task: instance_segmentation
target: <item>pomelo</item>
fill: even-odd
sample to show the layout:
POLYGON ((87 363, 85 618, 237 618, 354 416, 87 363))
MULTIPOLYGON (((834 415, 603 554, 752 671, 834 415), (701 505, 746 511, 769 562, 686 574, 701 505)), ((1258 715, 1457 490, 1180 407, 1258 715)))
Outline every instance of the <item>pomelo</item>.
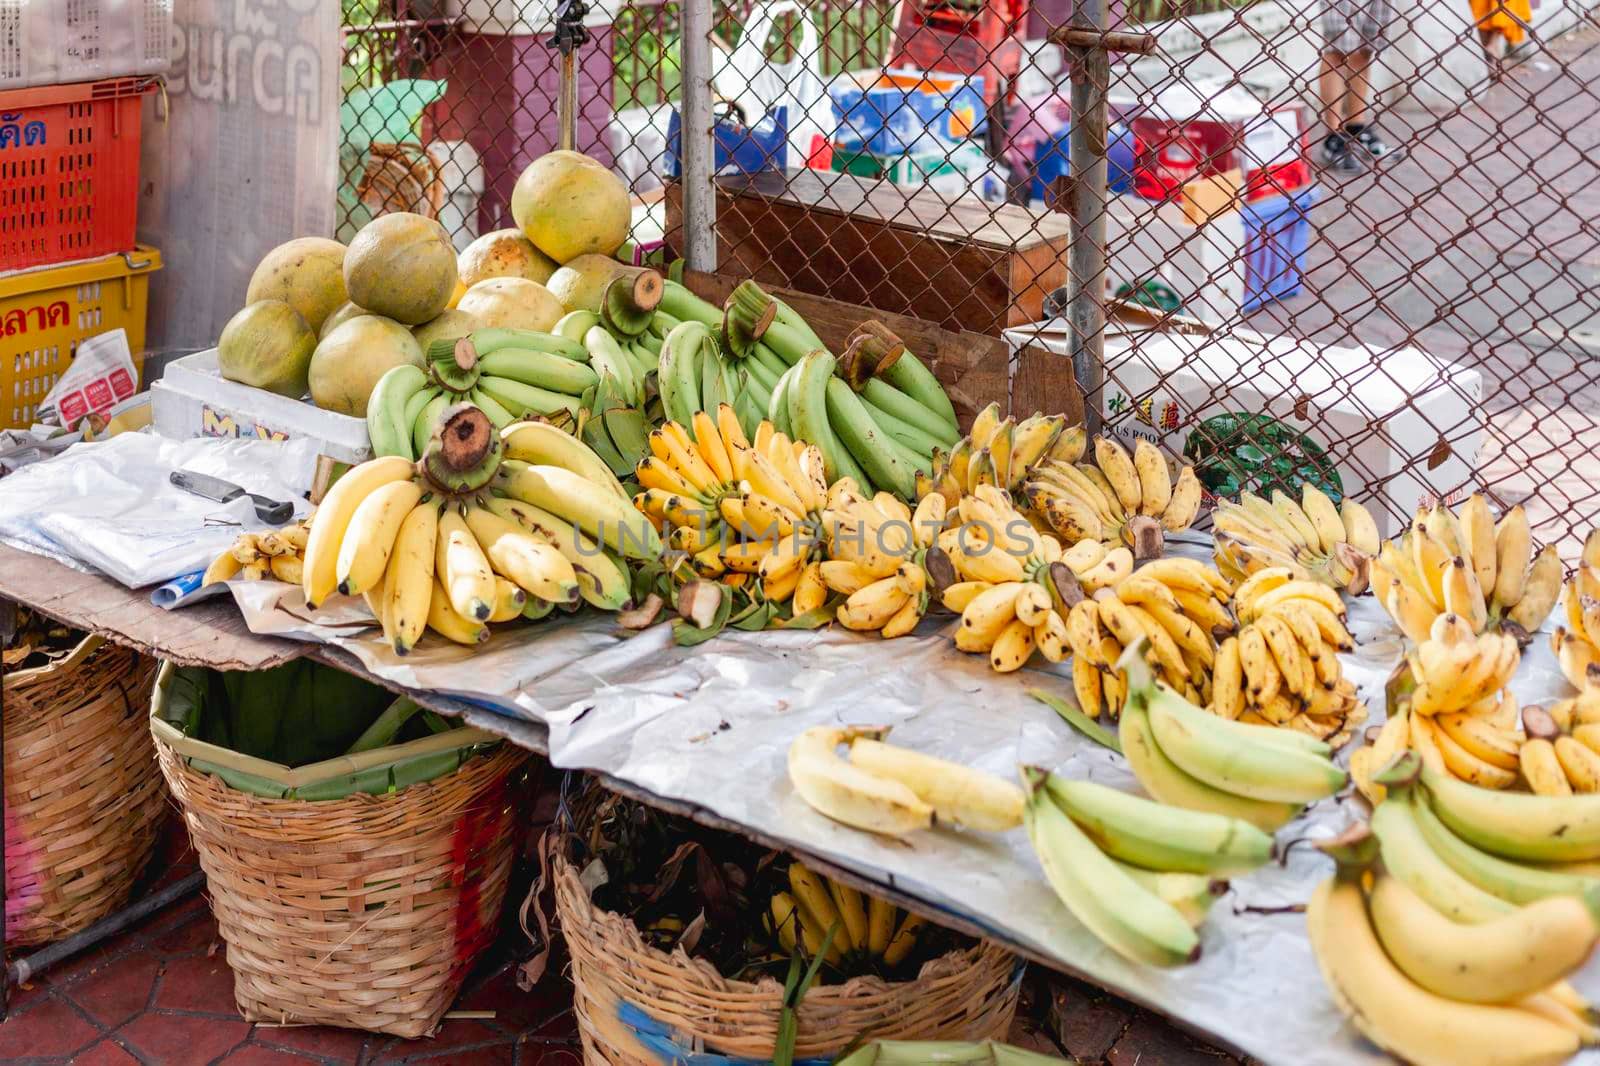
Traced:
POLYGON ((562 303, 542 285, 522 278, 500 277, 485 280, 470 288, 459 302, 456 310, 472 315, 480 328, 516 328, 549 332, 565 313, 562 303))
POLYGON ((409 326, 424 323, 438 316, 447 306, 457 284, 456 255, 446 230, 435 220, 413 213, 399 212, 378 217, 365 225, 351 242, 344 261, 344 280, 349 299, 372 313, 409 326))
POLYGON ((415 327, 412 332, 425 356, 431 343, 439 339, 456 339, 466 336, 478 328, 477 317, 458 308, 447 310, 425 324, 415 327))
POLYGON ((587 253, 575 257, 555 272, 546 284, 548 290, 561 301, 567 311, 584 310, 599 312, 606 288, 621 270, 622 264, 608 255, 587 253))
POLYGON ((338 241, 316 237, 295 238, 278 246, 265 255, 253 273, 247 289, 246 304, 269 299, 283 300, 298 312, 314 332, 320 329, 325 319, 348 298, 343 273, 346 247, 338 241))
POLYGON ((307 393, 309 368, 317 341, 316 335, 301 314, 287 302, 277 299, 263 299, 249 304, 236 313, 222 329, 217 348, 219 369, 224 378, 298 399, 307 393))
POLYGON ((592 158, 571 150, 559 150, 547 153, 531 163, 518 178, 512 193, 512 215, 518 226, 540 251, 563 264, 584 253, 613 254, 626 238, 631 224, 631 209, 626 186, 615 174, 592 158))
POLYGON ((310 361, 309 386, 314 404, 325 409, 356 417, 365 417, 368 399, 378 379, 390 369, 403 363, 424 366, 422 349, 408 328, 390 319, 374 315, 363 315, 348 320, 338 326, 317 344, 310 361))
POLYGON ((506 228, 481 235, 458 254, 457 264, 460 283, 465 289, 491 277, 514 276, 544 284, 559 266, 536 247, 519 229, 506 228))
POLYGON ((325 337, 337 326, 352 318, 372 313, 350 301, 346 301, 326 317, 318 331, 318 339, 325 337))

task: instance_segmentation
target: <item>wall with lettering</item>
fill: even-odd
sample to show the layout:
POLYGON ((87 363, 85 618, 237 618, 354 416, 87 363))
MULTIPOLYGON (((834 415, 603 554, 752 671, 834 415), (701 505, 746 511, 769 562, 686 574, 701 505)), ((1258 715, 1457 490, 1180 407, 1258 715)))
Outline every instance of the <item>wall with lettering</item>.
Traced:
POLYGON ((145 104, 139 236, 164 251, 167 268, 152 278, 148 347, 155 352, 190 351, 213 346, 223 324, 241 305, 252 270, 268 249, 294 236, 332 235, 339 136, 340 5, 329 0, 176 0, 168 90, 145 104))

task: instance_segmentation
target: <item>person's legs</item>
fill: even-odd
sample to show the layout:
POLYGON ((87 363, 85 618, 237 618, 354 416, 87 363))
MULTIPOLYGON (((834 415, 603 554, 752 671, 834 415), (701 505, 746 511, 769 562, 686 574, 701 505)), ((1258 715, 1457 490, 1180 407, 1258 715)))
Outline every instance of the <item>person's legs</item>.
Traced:
POLYGON ((1319 93, 1324 125, 1330 133, 1337 132, 1342 128, 1344 121, 1344 99, 1346 92, 1345 57, 1342 53, 1326 50, 1322 53, 1319 77, 1319 93))
POLYGON ((1343 56, 1346 90, 1343 100, 1343 127, 1364 126, 1368 120, 1367 116, 1370 89, 1368 73, 1373 53, 1365 48, 1343 56))

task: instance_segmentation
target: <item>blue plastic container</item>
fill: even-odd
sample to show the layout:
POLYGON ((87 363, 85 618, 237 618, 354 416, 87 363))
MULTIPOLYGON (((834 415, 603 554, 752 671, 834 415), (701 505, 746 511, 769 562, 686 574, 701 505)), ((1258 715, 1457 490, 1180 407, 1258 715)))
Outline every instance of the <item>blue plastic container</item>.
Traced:
MULTIPOLYGON (((1133 136, 1129 128, 1120 123, 1113 122, 1108 126, 1107 137, 1108 171, 1108 193, 1119 195, 1131 192, 1133 187, 1134 145, 1133 136)), ((1041 143, 1038 148, 1031 194, 1033 199, 1044 200, 1050 184, 1056 179, 1068 175, 1070 152, 1069 140, 1070 127, 1063 127, 1053 138, 1041 143)))
POLYGON ((939 72, 892 69, 879 72, 865 72, 837 82, 829 87, 836 126, 832 138, 835 148, 851 153, 865 152, 881 156, 895 156, 926 149, 931 141, 948 148, 984 133, 988 122, 983 96, 983 79, 939 72))
POLYGON ((1302 289, 1302 275, 1311 236, 1310 211, 1319 198, 1318 186, 1311 185, 1297 193, 1245 202, 1240 206, 1244 235, 1245 280, 1241 311, 1250 312, 1268 303, 1297 295, 1302 289))
MULTIPOLYGON (((784 171, 787 163, 787 108, 780 106, 765 116, 755 126, 745 126, 732 115, 717 115, 714 127, 714 166, 716 174, 735 173, 751 175, 768 170, 784 171)), ((669 177, 679 177, 681 173, 680 133, 682 115, 675 108, 670 116, 666 150, 666 171, 669 177)))

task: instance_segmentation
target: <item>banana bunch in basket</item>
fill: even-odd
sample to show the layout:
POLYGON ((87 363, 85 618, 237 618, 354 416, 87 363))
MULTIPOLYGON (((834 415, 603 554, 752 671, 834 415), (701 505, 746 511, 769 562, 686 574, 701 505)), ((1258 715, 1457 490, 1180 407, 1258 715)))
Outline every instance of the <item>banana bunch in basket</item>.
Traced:
POLYGON ((1220 574, 1195 559, 1170 557, 1148 562, 1130 576, 1072 606, 1066 617, 1067 641, 1073 653, 1073 683, 1080 707, 1093 718, 1105 710, 1116 717, 1127 695, 1126 681, 1116 667, 1125 649, 1144 639, 1147 660, 1160 678, 1191 702, 1204 706, 1211 701, 1218 635, 1231 632, 1235 624, 1226 607, 1230 588, 1220 574))
POLYGON ((1380 540, 1375 522, 1368 508, 1347 497, 1339 507, 1316 486, 1303 482, 1299 503, 1281 490, 1273 490, 1270 500, 1249 492, 1241 493, 1239 501, 1218 500, 1212 516, 1215 533, 1215 560, 1219 569, 1235 583, 1263 569, 1288 568, 1297 577, 1320 581, 1347 595, 1358 595, 1368 589, 1368 560, 1380 550, 1380 540))
POLYGON ((821 555, 820 528, 828 491, 819 449, 776 432, 771 423, 759 423, 753 442, 747 440, 732 405, 719 404, 714 416, 703 411, 693 413, 688 427, 669 421, 649 435, 651 454, 639 463, 635 474, 643 491, 633 498, 635 506, 665 533, 667 546, 684 554, 697 574, 706 577, 749 575, 769 602, 787 602, 795 594, 809 563, 821 555))
POLYGON ((541 618, 558 606, 574 610, 582 601, 612 612, 627 607, 632 589, 625 558, 649 559, 660 555, 660 538, 632 506, 605 462, 582 442, 546 423, 517 423, 498 433, 485 413, 472 404, 460 404, 444 410, 419 461, 387 455, 352 468, 333 485, 312 518, 304 554, 302 582, 308 604, 315 609, 335 593, 364 596, 395 654, 407 655, 427 628, 459 644, 474 645, 488 639, 490 624, 517 618, 541 618))
POLYGON ((1562 581, 1562 565, 1554 546, 1546 546, 1535 558, 1527 516, 1520 505, 1513 507, 1496 524, 1482 495, 1474 494, 1461 506, 1459 516, 1441 505, 1419 511, 1408 531, 1399 539, 1386 542, 1370 568, 1373 593, 1409 639, 1419 643, 1426 639, 1436 618, 1448 611, 1462 617, 1476 633, 1492 627, 1509 629, 1523 642, 1540 627, 1556 603, 1562 581))
POLYGON ((1354 641, 1344 624, 1345 608, 1337 593, 1324 584, 1298 577, 1288 567, 1257 571, 1234 591, 1234 609, 1242 626, 1219 645, 1212 677, 1209 709, 1225 718, 1298 729, 1339 747, 1366 718, 1366 706, 1358 699, 1355 684, 1344 677, 1337 653, 1353 649, 1354 641))
POLYGON ((1130 547, 1136 559, 1152 559, 1163 554, 1165 534, 1189 529, 1199 512, 1203 493, 1192 466, 1184 466, 1175 480, 1159 447, 1140 437, 1132 454, 1110 436, 1097 436, 1093 442, 1093 463, 1053 457, 1032 470, 1022 490, 1036 514, 1069 543, 1087 539, 1130 547))
POLYGON ((241 532, 232 545, 209 565, 202 578, 201 588, 236 577, 247 580, 258 580, 270 577, 291 584, 298 584, 302 579, 303 554, 309 533, 307 521, 300 521, 281 529, 263 533, 241 532))
POLYGON ((1579 566, 1563 586, 1561 599, 1566 625, 1556 629, 1552 636, 1552 649, 1556 654, 1563 674, 1572 685, 1582 691, 1600 685, 1600 529, 1592 530, 1586 538, 1579 566))
POLYGON ((799 946, 809 958, 819 954, 830 929, 834 932, 824 957, 834 967, 876 960, 886 967, 895 967, 905 960, 913 949, 924 920, 914 913, 903 912, 887 901, 817 874, 796 860, 788 867, 789 892, 778 891, 772 895, 767 923, 784 952, 792 954, 799 946))

